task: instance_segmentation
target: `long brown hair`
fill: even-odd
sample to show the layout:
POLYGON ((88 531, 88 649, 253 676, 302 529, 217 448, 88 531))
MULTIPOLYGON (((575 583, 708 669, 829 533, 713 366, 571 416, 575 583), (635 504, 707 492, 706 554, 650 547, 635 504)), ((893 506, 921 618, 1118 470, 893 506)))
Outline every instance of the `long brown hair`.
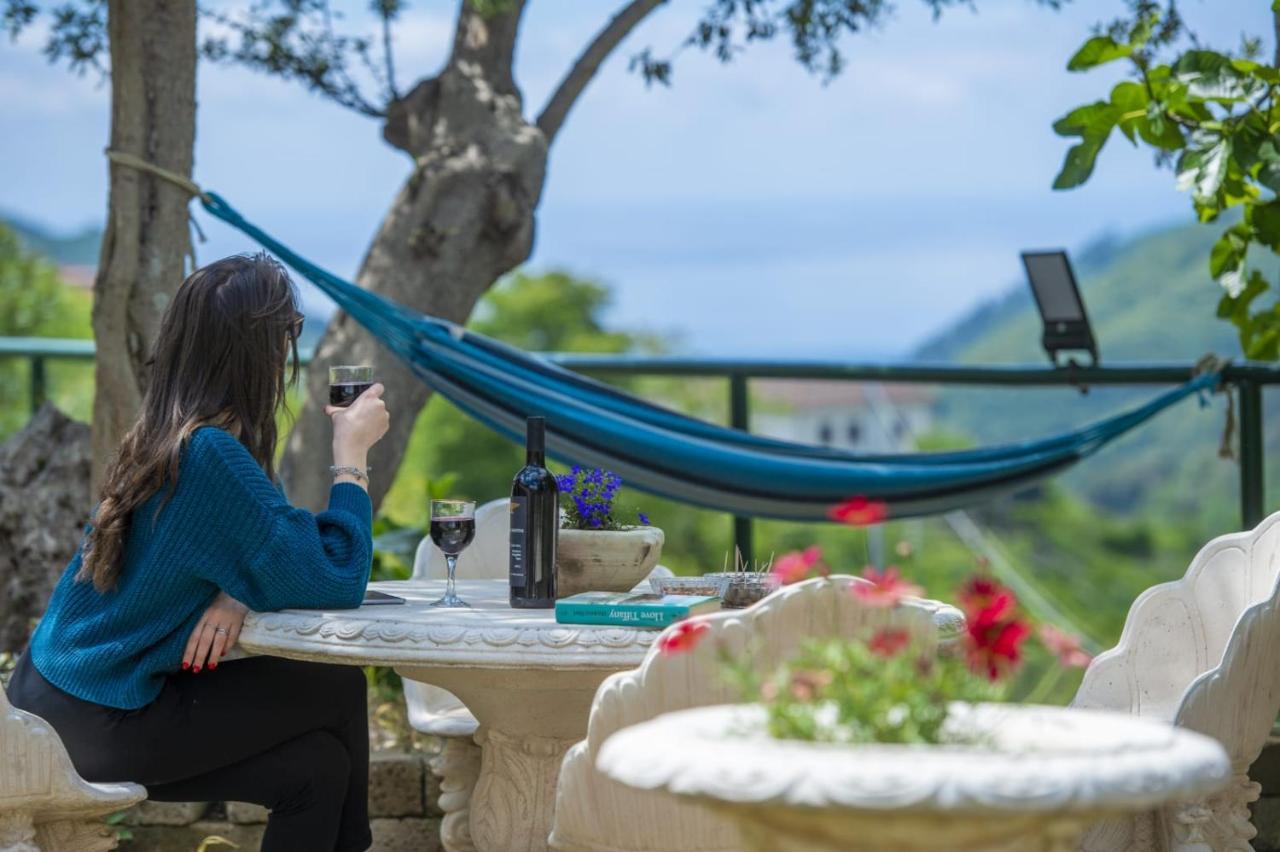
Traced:
POLYGON ((135 510, 164 487, 176 485, 180 457, 187 438, 201 425, 217 425, 235 434, 273 480, 277 413, 298 373, 297 339, 301 324, 295 287, 281 263, 264 254, 231 256, 197 269, 180 285, 162 320, 151 363, 152 372, 138 421, 127 434, 105 474, 99 503, 83 552, 77 580, 91 580, 99 592, 113 588, 121 571, 126 538, 135 510), (291 359, 292 365, 286 380, 286 362, 291 359))

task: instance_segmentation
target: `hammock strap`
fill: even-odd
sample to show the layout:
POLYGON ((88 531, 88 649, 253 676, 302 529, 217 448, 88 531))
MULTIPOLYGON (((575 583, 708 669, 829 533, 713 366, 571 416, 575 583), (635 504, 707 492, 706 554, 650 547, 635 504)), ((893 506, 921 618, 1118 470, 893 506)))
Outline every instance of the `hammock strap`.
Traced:
POLYGON ((107 148, 105 154, 108 160, 119 165, 148 173, 163 180, 167 181, 185 190, 191 195, 207 203, 209 198, 199 185, 190 179, 177 173, 154 164, 136 155, 107 148))

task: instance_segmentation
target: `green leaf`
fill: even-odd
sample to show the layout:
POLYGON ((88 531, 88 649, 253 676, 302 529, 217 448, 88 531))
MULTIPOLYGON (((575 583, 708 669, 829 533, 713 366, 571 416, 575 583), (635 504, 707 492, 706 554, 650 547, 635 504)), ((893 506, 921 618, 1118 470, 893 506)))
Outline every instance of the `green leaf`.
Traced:
POLYGON ((1256 178, 1258 182, 1274 192, 1280 193, 1280 163, 1266 163, 1259 168, 1256 178))
POLYGON ((1167 151, 1179 150, 1185 147, 1186 140, 1178 126, 1166 117, 1159 104, 1152 102, 1148 106, 1146 119, 1138 122, 1137 128, 1142 138, 1151 145, 1167 151))
POLYGON ((1237 268, 1243 260, 1248 243, 1237 234, 1235 226, 1224 233, 1215 243, 1211 250, 1210 261, 1210 273, 1216 280, 1226 271, 1237 268))
POLYGON ((1216 52, 1207 50, 1189 50, 1180 56, 1172 66, 1177 79, 1186 84, 1189 97, 1225 103, 1236 103, 1245 99, 1258 90, 1259 84, 1237 69, 1230 58, 1216 52))
POLYGON ((1207 203, 1214 199, 1226 174, 1231 147, 1230 139, 1218 138, 1216 142, 1204 147, 1187 150, 1179 159, 1177 167, 1177 185, 1180 190, 1192 190, 1194 200, 1207 203))
POLYGON ((1240 205, 1250 205, 1256 203, 1261 196, 1261 192, 1257 186, 1250 182, 1245 181, 1236 168, 1232 168, 1221 189, 1220 196, 1223 210, 1240 205))
POLYGON ((1265 117, 1255 112, 1251 112, 1243 118, 1233 139, 1233 156, 1244 173, 1274 192, 1280 192, 1280 141, 1269 131, 1265 117))
POLYGON ((1242 74, 1268 84, 1273 85, 1280 81, 1280 70, 1268 65, 1247 59, 1237 58, 1231 60, 1231 66, 1242 74))
POLYGON ((1090 38, 1070 59, 1067 66, 1068 71, 1083 71, 1119 59, 1125 58, 1131 55, 1133 51, 1133 46, 1128 44, 1119 44, 1109 36, 1101 35, 1090 38))
POLYGON ((1257 270, 1252 270, 1249 275, 1246 284, 1237 295, 1224 294, 1220 300, 1217 309, 1217 316, 1222 319, 1228 319, 1238 326, 1243 327, 1249 320, 1248 310, 1252 302, 1260 295, 1269 289, 1269 285, 1262 273, 1257 270))
POLYGON ((1054 123, 1053 129, 1059 136, 1079 136, 1108 134, 1119 118, 1120 113, 1110 102, 1098 101, 1094 103, 1078 107, 1054 123))
POLYGON ((1272 361, 1280 359, 1280 323, 1273 311, 1250 318, 1241 329, 1241 344, 1247 358, 1254 360, 1268 360, 1272 361))
POLYGON ((1117 112, 1116 118, 1120 131, 1135 145, 1139 122, 1144 121, 1147 107, 1147 94, 1145 88, 1138 83, 1127 81, 1116 85, 1112 90, 1110 99, 1117 112))
POLYGON ((1280 201, 1272 201, 1266 204, 1252 205, 1248 210, 1249 214, 1249 223, 1252 227, 1254 237, 1258 242, 1274 251, 1280 251, 1280 201))
POLYGON ((1074 188, 1086 182, 1094 169, 1097 156, 1105 142, 1106 137, 1087 136, 1078 144, 1071 147, 1067 153, 1062 169, 1056 177, 1053 184, 1055 190, 1074 188))
POLYGON ((1280 0, 1274 0, 1270 9, 1274 12, 1280 12, 1280 0))
POLYGON ((1110 101, 1120 112, 1138 111, 1145 111, 1149 99, 1145 87, 1139 83, 1132 81, 1126 81, 1118 84, 1111 90, 1110 101))
POLYGON ((1115 109, 1115 119, 1120 130, 1132 141, 1136 143, 1135 136, 1139 136, 1148 143, 1163 150, 1177 150, 1185 146, 1185 141, 1181 133, 1175 125, 1166 119, 1160 105, 1150 100, 1146 87, 1134 81, 1126 81, 1118 84, 1111 90, 1110 103, 1115 109))
POLYGON ((1100 101, 1074 109, 1054 124, 1055 133, 1065 136, 1079 136, 1081 141, 1068 150, 1062 169, 1056 177, 1053 185, 1054 189, 1066 189, 1075 187, 1087 181, 1093 170, 1096 158, 1121 114, 1120 110, 1110 103, 1100 101))

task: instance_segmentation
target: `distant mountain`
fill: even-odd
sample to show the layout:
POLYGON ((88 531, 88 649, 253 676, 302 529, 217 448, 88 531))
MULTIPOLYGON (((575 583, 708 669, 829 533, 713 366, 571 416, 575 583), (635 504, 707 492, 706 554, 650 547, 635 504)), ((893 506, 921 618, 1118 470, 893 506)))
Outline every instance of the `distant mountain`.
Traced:
MULTIPOLYGON (((1171 227, 1123 241, 1103 239, 1073 259, 1104 364, 1147 362, 1193 362, 1208 352, 1239 359, 1240 351, 1234 328, 1214 315, 1220 291, 1207 275, 1209 250, 1224 224, 1171 227)), ((1158 511, 1212 515, 1210 526, 1229 529, 1236 519, 1237 467, 1217 456, 1225 422, 1223 397, 1214 397, 1205 411, 1194 400, 1183 402, 1072 470, 1062 481, 1096 505, 1118 513, 1158 511)), ((1159 388, 1094 388, 1085 396, 1072 389, 943 389, 938 397, 941 428, 971 436, 981 444, 1034 438, 1073 428, 1151 397, 1159 388)), ((918 359, 973 364, 1042 364, 1047 362, 1039 343, 1040 323, 1026 284, 1021 282, 1004 296, 976 309, 919 349, 918 359)), ((1267 401, 1268 458, 1275 459, 1280 448, 1280 394, 1271 392, 1267 401)), ((1268 465, 1268 506, 1280 505, 1280 466, 1268 465)), ((1264 268, 1273 281, 1277 280, 1275 258, 1268 258, 1264 268)))
MULTIPOLYGON (((961 359, 967 349, 982 340, 984 336, 1021 315, 1033 315, 1034 305, 1028 286, 1021 281, 999 296, 986 300, 955 323, 921 345, 913 355, 916 360, 928 362, 947 362, 961 359)), ((1103 273, 1126 247, 1114 234, 1105 234, 1095 239, 1080 252, 1071 254, 1071 260, 1078 277, 1103 273)))
POLYGON ((97 266, 103 233, 101 228, 87 227, 75 233, 64 235, 56 234, 41 226, 12 214, 0 213, 0 222, 12 229, 29 249, 47 257, 59 265, 82 266, 97 266))

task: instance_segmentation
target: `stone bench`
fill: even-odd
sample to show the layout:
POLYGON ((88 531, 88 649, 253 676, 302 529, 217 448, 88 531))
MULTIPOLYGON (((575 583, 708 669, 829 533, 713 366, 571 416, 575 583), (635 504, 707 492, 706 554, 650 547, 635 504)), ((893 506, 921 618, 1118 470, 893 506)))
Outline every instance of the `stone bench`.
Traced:
POLYGON ((0 852, 103 852, 117 847, 115 834, 102 819, 145 799, 145 788, 133 784, 95 784, 84 781, 75 770, 61 741, 52 727, 39 717, 13 707, 0 688, 0 852))

